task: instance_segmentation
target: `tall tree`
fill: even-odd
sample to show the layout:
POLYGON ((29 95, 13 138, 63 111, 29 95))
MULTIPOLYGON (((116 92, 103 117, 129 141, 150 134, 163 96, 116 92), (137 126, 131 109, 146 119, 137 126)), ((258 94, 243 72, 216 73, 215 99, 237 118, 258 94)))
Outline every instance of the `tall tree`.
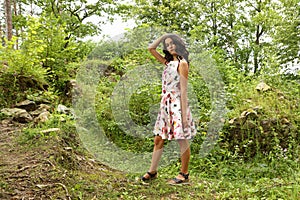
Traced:
POLYGON ((178 1, 170 0, 163 0, 141 1, 135 0, 135 5, 131 5, 120 3, 118 6, 118 14, 125 16, 123 17, 134 18, 138 24, 147 24, 151 26, 159 26, 166 29, 179 31, 183 33, 189 34, 189 33, 192 28, 191 24, 193 23, 192 20, 194 20, 194 13, 190 12, 196 1, 190 1, 176 0, 178 1))
MULTIPOLYGON (((17 1, 15 0, 13 0, 13 12, 14 10, 13 16, 16 17, 18 16, 18 14, 17 1)), ((16 27, 15 29, 15 34, 17 38, 16 43, 16 49, 20 48, 19 47, 19 41, 18 37, 19 35, 19 31, 16 27)))
POLYGON ((4 0, 5 9, 11 12, 4 12, 9 15, 5 18, 14 24, 6 27, 12 27, 10 33, 18 31, 18 33, 22 30, 26 29, 26 19, 29 15, 34 16, 41 16, 41 15, 54 17, 60 20, 59 24, 66 25, 66 30, 67 35, 65 39, 66 43, 65 44, 67 48, 68 44, 68 40, 72 37, 75 39, 80 39, 89 36, 98 34, 101 30, 99 24, 105 23, 109 14, 112 10, 112 7, 114 4, 113 0, 98 0, 91 3, 86 0, 4 0), (90 20, 93 15, 97 21, 98 21, 98 24, 91 20, 90 20), (11 7, 14 6, 13 12, 11 7), (9 7, 5 5, 9 5, 9 7))
MULTIPOLYGON (((259 53, 261 49, 260 45, 261 39, 262 36, 264 32, 264 28, 260 22, 256 22, 258 23, 255 23, 255 35, 253 51, 254 67, 254 71, 252 72, 256 73, 258 71, 259 65, 258 56, 259 58, 259 53)), ((250 4, 254 9, 254 14, 255 12, 258 16, 262 11, 262 0, 256 0, 255 2, 256 4, 250 2, 250 4)))
POLYGON ((2 24, 0 21, 0 45, 4 44, 3 43, 3 37, 2 34, 3 36, 2 24))
POLYGON ((13 30, 12 21, 12 16, 11 1, 9 0, 4 0, 5 9, 6 23, 6 35, 8 40, 10 41, 12 39, 13 33, 12 28, 13 30))
MULTIPOLYGON (((70 39, 71 37, 78 38, 83 38, 87 36, 94 35, 99 33, 99 26, 96 24, 89 21, 89 17, 96 16, 99 20, 101 17, 105 20, 104 16, 110 13, 112 9, 113 1, 111 0, 99 0, 94 3, 89 3, 85 0, 33 0, 36 6, 37 6, 41 9, 41 13, 38 15, 42 14, 55 16, 56 18, 61 20, 61 24, 62 23, 66 24, 67 30, 66 28, 66 33, 68 33, 66 40, 70 39)), ((103 23, 103 20, 99 22, 99 23, 103 23)))
POLYGON ((280 64, 286 67, 290 65, 299 65, 300 61, 300 0, 280 0, 280 5, 282 6, 278 10, 282 13, 281 17, 277 19, 276 29, 273 33, 272 37, 274 38, 274 43, 277 43, 272 47, 274 47, 272 53, 278 56, 280 64))
POLYGON ((299 56, 299 7, 299 0, 280 0, 276 1, 266 0, 250 0, 246 1, 242 0, 192 0, 188 1, 178 0, 159 0, 145 1, 135 0, 135 5, 120 4, 119 8, 119 12, 126 16, 134 17, 138 24, 147 24, 153 26, 164 26, 167 30, 183 32, 184 35, 191 36, 197 43, 197 45, 205 49, 211 49, 224 59, 231 62, 238 70, 242 70, 246 74, 253 73, 258 74, 262 70, 269 67, 271 61, 277 62, 278 59, 280 63, 286 63, 290 60, 295 60, 295 57, 299 56), (289 50, 282 54, 277 50, 282 49, 289 50), (272 47, 281 47, 278 49, 272 49, 272 47), (279 54, 277 59, 273 56, 279 54), (288 33, 289 37, 283 37, 288 33))

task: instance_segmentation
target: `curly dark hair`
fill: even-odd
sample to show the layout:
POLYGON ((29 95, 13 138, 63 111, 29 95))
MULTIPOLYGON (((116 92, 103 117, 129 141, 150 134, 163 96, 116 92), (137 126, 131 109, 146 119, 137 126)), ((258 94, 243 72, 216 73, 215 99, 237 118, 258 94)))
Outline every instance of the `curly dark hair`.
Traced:
POLYGON ((166 36, 163 41, 163 51, 165 55, 165 59, 169 62, 173 60, 173 56, 171 55, 167 49, 165 42, 165 41, 167 38, 171 38, 176 46, 176 50, 175 50, 178 55, 178 59, 181 60, 183 57, 188 63, 189 61, 188 59, 189 53, 186 48, 186 46, 184 42, 178 35, 174 34, 169 34, 171 35, 166 36))

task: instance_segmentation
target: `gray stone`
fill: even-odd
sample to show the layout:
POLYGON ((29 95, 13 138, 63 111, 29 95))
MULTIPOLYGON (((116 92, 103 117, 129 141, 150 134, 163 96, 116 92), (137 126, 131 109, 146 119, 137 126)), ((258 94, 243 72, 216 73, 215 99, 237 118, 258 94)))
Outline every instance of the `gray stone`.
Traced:
POLYGON ((2 113, 7 116, 12 118, 15 121, 22 123, 27 123, 32 121, 33 119, 31 115, 24 109, 16 108, 5 108, 1 110, 1 114, 2 113))
POLYGON ((43 97, 39 96, 35 97, 36 96, 28 96, 27 98, 32 101, 36 102, 36 104, 40 104, 45 103, 46 104, 50 104, 51 102, 43 97))
POLYGON ((51 107, 45 104, 40 104, 38 108, 35 110, 30 112, 31 115, 36 117, 40 115, 40 114, 50 110, 51 107))
POLYGON ((18 122, 21 123, 27 123, 33 121, 33 119, 31 115, 25 110, 21 111, 20 113, 16 113, 18 114, 13 118, 13 120, 18 122))
POLYGON ((1 113, 9 117, 12 117, 16 115, 16 113, 18 113, 22 111, 23 110, 25 109, 15 108, 3 108, 2 110, 1 108, 1 113))
POLYGON ((57 112, 64 114, 70 114, 71 112, 70 108, 67 107, 61 104, 59 104, 57 108, 57 112))
POLYGON ((272 88, 270 86, 263 82, 261 82, 256 86, 256 90, 259 91, 260 91, 264 92, 269 90, 272 88))
POLYGON ((40 131, 42 133, 47 134, 45 133, 55 132, 59 132, 60 130, 60 128, 52 128, 48 129, 40 131))
POLYGON ((37 123, 42 123, 47 121, 48 119, 49 121, 49 116, 51 115, 50 112, 46 111, 43 112, 38 115, 38 117, 34 118, 34 122, 37 123))
POLYGON ((15 105, 16 108, 19 108, 24 109, 29 112, 35 110, 37 107, 36 103, 33 101, 29 100, 25 100, 25 101, 20 102, 15 105))

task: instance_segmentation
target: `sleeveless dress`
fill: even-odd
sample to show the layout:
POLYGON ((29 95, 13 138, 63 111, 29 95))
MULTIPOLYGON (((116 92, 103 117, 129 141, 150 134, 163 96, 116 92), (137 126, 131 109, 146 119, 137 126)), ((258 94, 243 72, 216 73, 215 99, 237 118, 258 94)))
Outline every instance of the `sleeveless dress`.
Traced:
POLYGON ((171 61, 167 63, 162 74, 162 89, 160 106, 160 110, 158 114, 156 122, 153 131, 155 135, 160 136, 164 139, 172 140, 173 139, 192 139, 196 134, 196 130, 195 125, 189 106, 187 106, 187 117, 188 127, 185 127, 184 132, 182 126, 181 108, 180 95, 181 97, 180 88, 180 76, 177 70, 179 66, 179 61, 171 61))

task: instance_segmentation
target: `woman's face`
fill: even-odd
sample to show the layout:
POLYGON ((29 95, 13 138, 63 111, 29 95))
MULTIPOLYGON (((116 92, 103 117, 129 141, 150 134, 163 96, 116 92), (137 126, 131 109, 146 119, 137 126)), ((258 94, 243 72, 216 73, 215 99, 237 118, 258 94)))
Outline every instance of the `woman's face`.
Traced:
POLYGON ((176 55, 176 46, 172 39, 170 38, 166 38, 165 40, 165 44, 167 49, 165 50, 170 51, 168 52, 172 55, 176 55))

